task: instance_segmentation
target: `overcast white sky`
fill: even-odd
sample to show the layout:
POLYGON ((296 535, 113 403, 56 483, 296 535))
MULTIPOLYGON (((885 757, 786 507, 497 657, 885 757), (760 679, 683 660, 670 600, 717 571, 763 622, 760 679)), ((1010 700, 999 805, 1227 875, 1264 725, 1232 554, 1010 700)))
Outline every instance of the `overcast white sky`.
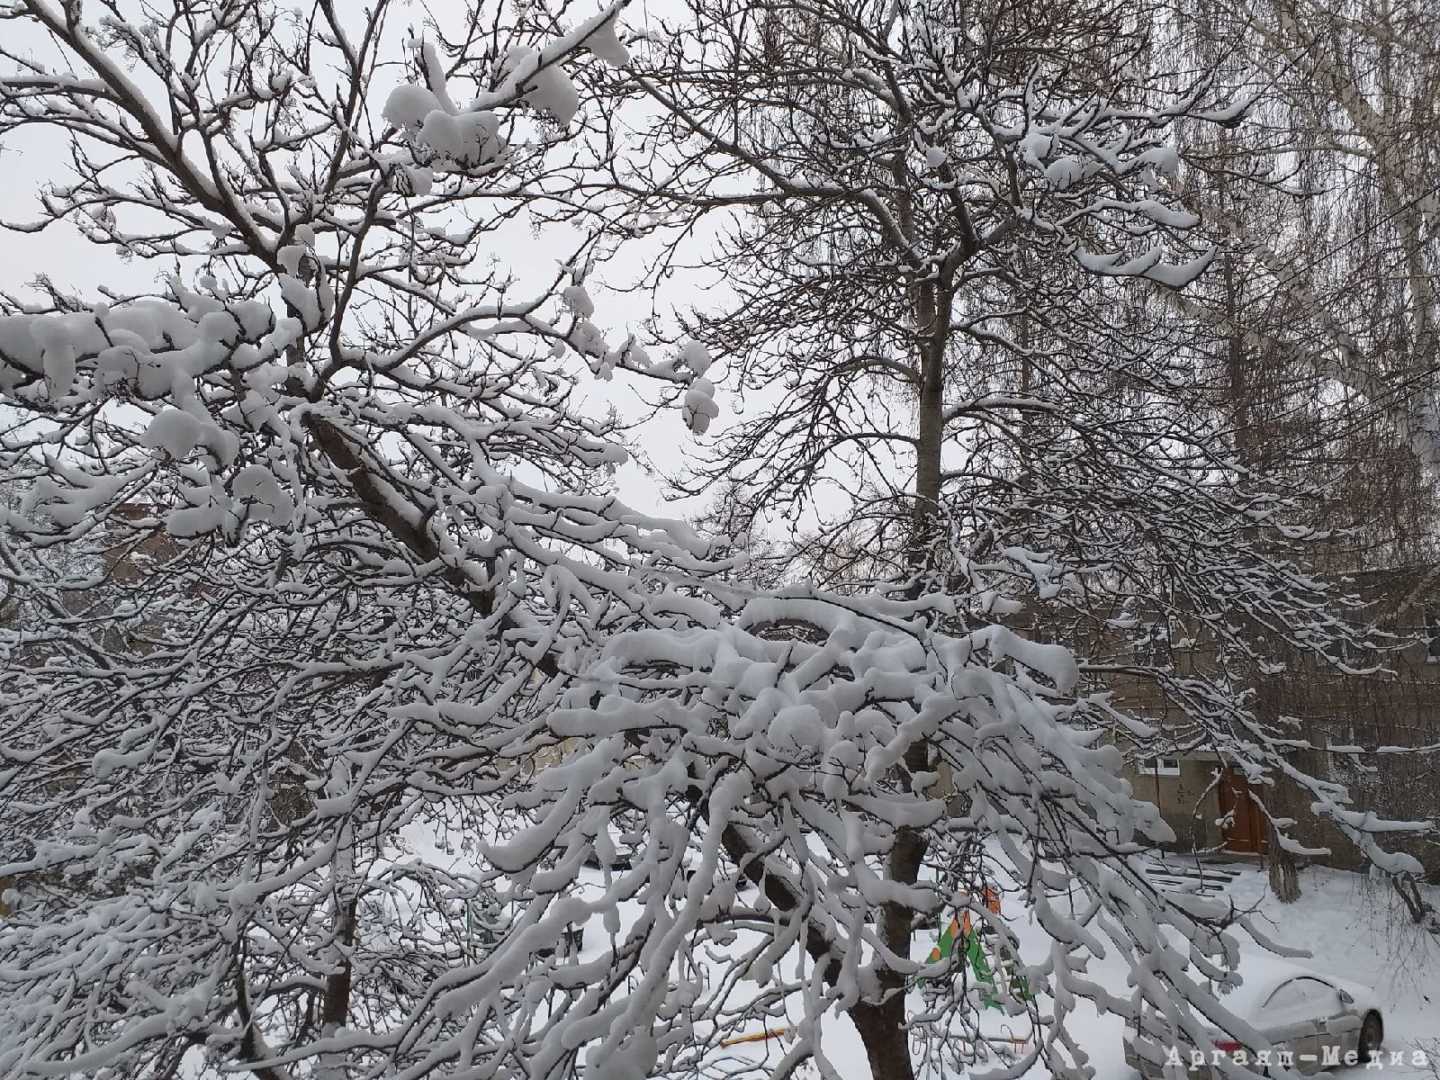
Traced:
MULTIPOLYGON (((0 289, 23 299, 35 277, 46 274, 61 288, 97 300, 97 287, 106 283, 122 293, 149 290, 174 268, 157 262, 121 261, 115 253, 87 242, 72 225, 60 223, 39 234, 0 233, 0 289)), ((69 174, 64 138, 52 130, 33 128, 0 141, 0 218, 8 222, 37 221, 41 216, 37 195, 44 183, 65 180, 69 174)), ((597 305, 596 322, 615 346, 633 332, 646 344, 642 322, 651 314, 645 296, 620 294, 605 288, 605 282, 628 284, 650 256, 638 245, 600 269, 587 284, 597 305)), ((513 236, 499 238, 502 260, 522 281, 547 279, 567 252, 563 238, 533 238, 525 226, 516 226, 513 236)), ((644 427, 642 445, 662 469, 676 470, 697 441, 684 425, 677 407, 655 417, 644 427)), ((657 510, 669 516, 684 516, 703 510, 703 500, 663 504, 657 480, 632 463, 616 476, 620 497, 638 509, 657 510)), ((579 389, 598 412, 613 403, 622 416, 630 419, 642 413, 635 383, 622 376, 608 384, 583 376, 579 389)), ((665 302, 687 304, 714 293, 715 279, 703 282, 673 281, 665 302)), ((396 80, 388 70, 372 89, 372 106, 377 112, 396 80)), ((635 5, 626 13, 626 22, 646 18, 645 5, 635 5)), ((390 22, 390 32, 398 44, 406 23, 397 17, 390 22)), ((721 425, 732 412, 722 388, 717 397, 722 408, 721 425)), ((33 47, 45 55, 53 50, 38 33, 33 47)), ((17 37, 14 24, 7 24, 8 45, 14 47, 17 37)), ((717 366, 711 377, 723 378, 723 368, 717 366)))

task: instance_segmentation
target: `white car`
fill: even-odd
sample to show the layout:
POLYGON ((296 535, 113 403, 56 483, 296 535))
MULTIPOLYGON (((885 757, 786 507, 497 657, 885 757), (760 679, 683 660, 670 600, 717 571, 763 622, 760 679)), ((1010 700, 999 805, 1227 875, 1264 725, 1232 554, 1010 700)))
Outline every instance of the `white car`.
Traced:
POLYGON ((1174 1040, 1163 1033, 1163 1021, 1153 1013, 1144 1022, 1145 1034, 1128 1027, 1125 1038, 1125 1060, 1147 1080, 1170 1080, 1164 1066, 1179 1059, 1189 1080, 1217 1080, 1223 1074, 1213 1065, 1220 1056, 1239 1061, 1242 1053, 1258 1072, 1257 1062, 1278 1061, 1282 1051, 1294 1056, 1292 1068, 1306 1076, 1336 1065, 1366 1063, 1380 1050, 1384 1035, 1384 1021, 1374 991, 1296 968, 1266 964, 1265 973, 1246 979, 1242 986, 1220 998, 1221 1004, 1259 1032, 1269 1042, 1269 1058, 1256 1058, 1263 1045, 1250 1046, 1217 1029, 1211 1029, 1208 1046, 1197 1047, 1183 1037, 1174 1040))

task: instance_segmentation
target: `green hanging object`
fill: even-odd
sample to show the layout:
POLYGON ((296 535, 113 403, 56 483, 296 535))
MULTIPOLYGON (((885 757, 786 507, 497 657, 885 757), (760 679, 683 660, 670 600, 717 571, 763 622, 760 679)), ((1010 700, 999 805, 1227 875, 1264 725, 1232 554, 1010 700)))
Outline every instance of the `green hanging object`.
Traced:
POLYGON ((993 972, 981 946, 979 935, 972 932, 967 936, 966 945, 966 957, 977 982, 988 985, 993 989, 994 985, 994 979, 993 972))
POLYGON ((942 932, 935 947, 931 951, 927 959, 927 963, 933 964, 950 957, 953 951, 955 942, 961 931, 960 924, 958 918, 952 917, 950 923, 942 932))
POLYGON ((996 988, 994 974, 981 946, 979 934, 972 931, 966 938, 965 955, 976 982, 981 988, 981 1002, 983 1007, 1001 1009, 1001 1004, 996 996, 996 988))
MULTIPOLYGON (((995 971, 985 954, 978 929, 971 927, 968 911, 962 923, 958 915, 953 917, 942 932, 927 958, 927 964, 935 964, 952 956, 958 943, 962 951, 962 955, 981 991, 981 1007, 1005 1010, 1000 1000, 995 971)), ((1016 959, 1005 955, 1001 960, 1004 983, 1009 996, 1022 1001, 1032 1001, 1033 995, 1024 976, 1015 974, 1016 959)), ((987 895, 987 907, 998 914, 998 896, 992 905, 987 895)))
POLYGON ((970 967, 975 980, 982 988, 982 1001, 985 1006, 1001 1007, 995 997, 995 982, 993 972, 981 946, 979 934, 971 927, 962 924, 958 917, 952 917, 927 958, 927 963, 933 964, 952 957, 958 942, 965 963, 970 967))
POLYGON ((1020 1001, 1033 1001, 1033 994, 1029 987, 1027 979, 1022 975, 1014 973, 1015 962, 1009 959, 1006 963, 1006 970, 1009 977, 1008 981, 1011 996, 1020 1001))

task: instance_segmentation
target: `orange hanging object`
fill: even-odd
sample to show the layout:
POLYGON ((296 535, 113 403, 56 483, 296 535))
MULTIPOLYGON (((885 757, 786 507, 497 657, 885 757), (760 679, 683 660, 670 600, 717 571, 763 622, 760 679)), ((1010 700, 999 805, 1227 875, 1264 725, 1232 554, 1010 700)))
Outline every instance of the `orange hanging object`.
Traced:
POLYGON ((788 1028, 779 1028, 775 1029, 767 1029, 763 1031, 726 1040, 720 1044, 722 1048, 743 1044, 765 1041, 771 1038, 780 1037, 788 1033, 788 1028))
POLYGON ((936 963, 950 955, 957 941, 962 941, 969 930, 969 913, 965 912, 963 925, 953 915, 949 924, 941 934, 935 946, 931 951, 927 959, 927 963, 932 964, 936 963))

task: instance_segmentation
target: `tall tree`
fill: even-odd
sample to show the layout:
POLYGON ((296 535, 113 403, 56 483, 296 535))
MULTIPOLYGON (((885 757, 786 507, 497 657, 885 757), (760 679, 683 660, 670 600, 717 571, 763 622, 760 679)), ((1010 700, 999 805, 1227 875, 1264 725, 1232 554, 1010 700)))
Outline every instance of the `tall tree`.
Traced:
MULTIPOLYGON (((405 865, 400 831, 415 822, 491 836, 481 804, 544 748, 541 743, 503 755, 483 711, 534 716, 576 675, 566 660, 602 627, 663 617, 654 586, 673 570, 706 572, 706 547, 686 529, 617 506, 607 476, 625 456, 617 426, 578 407, 579 372, 618 367, 683 385, 678 369, 605 344, 582 281, 590 240, 581 235, 567 263, 520 282, 493 254, 509 221, 559 182, 555 165, 596 55, 624 62, 608 10, 555 34, 478 5, 455 27, 396 34, 391 7, 188 2, 152 9, 38 1, 1 4, 0 140, 34 128, 58 133, 72 172, 41 191, 39 220, 9 225, 31 233, 68 226, 131 262, 116 288, 82 301, 47 283, 0 314, 3 488, 27 497, 5 511, 6 661, 0 688, 0 875, 7 880, 0 1073, 173 1076, 184 1057, 274 1080, 302 1060, 331 1077, 371 1069, 376 1049, 336 1041, 345 1027, 399 1022, 465 955, 455 943, 476 880, 454 881, 434 859, 405 865), (464 708, 433 706, 447 685, 464 708), (157 270, 150 293, 138 267, 157 270)), ((429 1045, 388 1053, 394 1066, 424 1060, 429 1045)))
MULTIPOLYGON (((1225 258, 1240 270, 1225 277, 1225 289, 1165 298, 1198 328, 1210 327, 1235 359, 1236 440, 1247 443, 1246 461, 1310 486, 1307 520, 1330 535, 1316 553, 1316 564, 1333 577, 1362 572, 1393 571, 1398 582, 1435 559, 1436 513, 1434 390, 1436 367, 1434 270, 1440 251, 1430 214, 1436 192, 1426 178, 1435 141, 1432 111, 1437 55, 1423 5, 1353 4, 1218 5, 1202 5, 1185 46, 1205 64, 1226 64, 1269 72, 1273 88, 1244 129, 1201 150, 1230 175, 1268 174, 1289 196, 1236 199, 1234 183, 1201 194, 1201 208, 1224 236, 1225 258)), ((1296 713, 1311 695, 1280 673, 1297 659, 1280 653, 1256 675, 1261 697, 1296 713)), ((1384 617, 1399 646, 1411 644, 1421 621, 1417 592, 1393 597, 1360 618, 1384 617)), ((1301 753, 1324 757, 1328 733, 1308 724, 1296 734, 1312 745, 1301 753)), ((1310 707, 1322 711, 1357 701, 1354 690, 1336 689, 1310 707)), ((1433 813, 1395 788, 1387 796, 1416 816, 1433 813)), ((1391 740, 1376 731, 1362 739, 1371 747, 1391 740)))
MULTIPOLYGON (((685 490, 723 485, 732 521, 747 528, 777 512, 816 518, 793 563, 831 585, 912 599, 943 594, 955 610, 937 625, 967 629, 1024 611, 1039 632, 1082 648, 1146 618, 1174 624, 1217 656, 1215 670, 1176 672, 1165 659, 1118 663, 1098 655, 1080 669, 1098 681, 1135 673, 1157 681, 1181 709, 1165 739, 1218 752, 1227 764, 1254 776, 1277 771, 1317 795, 1330 789, 1287 757, 1295 732, 1282 717, 1255 713, 1252 676, 1278 645, 1321 657, 1331 641, 1365 644, 1341 616, 1348 604, 1294 561, 1310 527, 1301 486, 1247 465, 1222 393, 1228 375, 1163 307, 1127 301, 1137 284, 1179 294, 1208 267, 1225 233, 1208 230, 1188 205, 1224 166, 1187 158, 1192 132, 1240 125, 1258 90, 1209 66, 1192 75, 1165 37, 1163 15, 1101 3, 749 4, 694 0, 627 72, 659 116, 648 131, 647 169, 619 175, 611 186, 629 228, 637 193, 650 220, 671 226, 677 242, 656 275, 685 258, 682 246, 705 214, 724 220, 718 248, 734 303, 697 311, 688 327, 724 358, 747 408, 685 490)), ((875 1076, 909 1077, 899 1046, 910 917, 898 899, 887 906, 880 985, 892 995, 882 1021, 858 1020, 875 1076)), ((887 853, 886 876, 908 889, 919 886, 934 832, 898 831, 887 853)), ((945 761, 947 748, 915 740, 893 770, 901 787, 945 761)), ((1146 748, 1158 732, 1126 722, 1121 733, 1146 748)), ((1276 812, 1276 841, 1291 843, 1276 812)))

